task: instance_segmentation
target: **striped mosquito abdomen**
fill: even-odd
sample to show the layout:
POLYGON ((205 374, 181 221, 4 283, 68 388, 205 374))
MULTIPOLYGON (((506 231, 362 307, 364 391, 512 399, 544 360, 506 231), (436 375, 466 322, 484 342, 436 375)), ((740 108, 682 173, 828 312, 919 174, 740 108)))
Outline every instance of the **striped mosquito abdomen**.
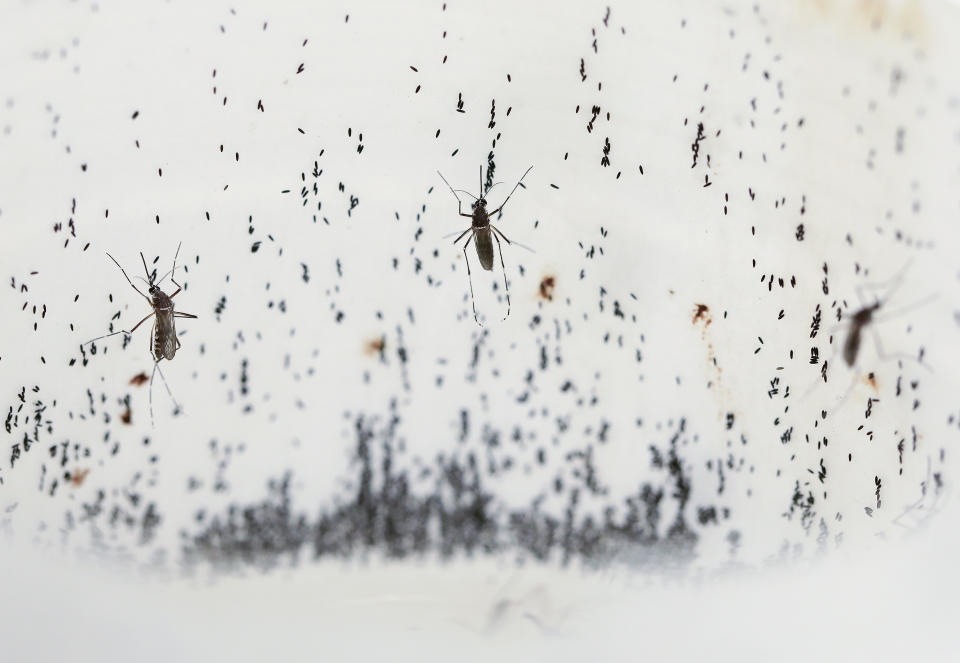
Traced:
POLYGON ((173 303, 167 295, 158 289, 151 293, 156 314, 156 321, 154 329, 153 351, 156 362, 164 358, 170 360, 174 359, 177 348, 177 342, 174 317, 174 308, 173 303))

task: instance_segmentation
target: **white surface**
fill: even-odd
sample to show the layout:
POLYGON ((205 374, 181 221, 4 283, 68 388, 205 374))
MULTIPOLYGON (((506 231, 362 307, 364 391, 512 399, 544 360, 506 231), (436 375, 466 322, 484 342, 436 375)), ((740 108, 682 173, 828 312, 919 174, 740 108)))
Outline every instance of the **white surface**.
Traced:
MULTIPOLYGON (((0 276, 18 286, 0 288, 0 405, 16 405, 23 385, 47 405, 54 430, 11 468, 7 448, 23 436, 20 428, 0 444, 0 514, 9 537, 0 623, 10 660, 115 659, 136 648, 140 660, 232 656, 254 660, 278 651, 289 658, 354 658, 353 646, 412 658, 419 650, 408 630, 466 658, 522 643, 569 661, 608 649, 626 659, 661 652, 737 659, 934 655, 950 650, 947 598, 956 590, 952 448, 957 436, 957 197, 957 11, 945 4, 770 3, 755 14, 751 3, 614 5, 604 28, 605 3, 547 11, 532 5, 279 4, 108 3, 6 6, 0 48, 0 276), (549 494, 556 475, 575 483, 566 453, 583 448, 608 421, 611 442, 594 446, 597 472, 611 493, 581 506, 594 512, 664 475, 649 468, 649 444, 663 448, 681 418, 687 423, 683 458, 694 486, 687 518, 702 504, 730 508, 730 519, 702 529, 691 574, 708 577, 729 563, 729 531, 742 535, 736 560, 767 566, 780 557, 804 559, 697 587, 629 575, 619 565, 599 576, 485 560, 439 567, 428 561, 346 572, 331 562, 201 586, 93 570, 71 558, 89 545, 85 528, 64 536, 65 518, 103 489, 113 505, 134 488, 163 513, 156 539, 141 547, 136 528, 107 530, 105 545, 139 562, 152 562, 160 548, 175 568, 182 529, 194 527, 193 514, 262 499, 267 480, 294 469, 294 506, 309 513, 344 494, 357 413, 385 418, 396 397, 407 451, 403 463, 482 450, 484 425, 507 439, 516 425, 532 438, 492 454, 513 459, 519 470, 488 479, 502 513, 545 493, 544 510, 562 516, 566 502, 549 494), (496 202, 530 163, 535 167, 504 213, 502 229, 537 252, 505 251, 514 309, 505 324, 490 323, 475 372, 469 364, 480 331, 472 320, 462 254, 441 237, 457 229, 456 204, 435 173, 474 193, 477 173, 498 130, 496 202), (865 384, 814 429, 856 376, 831 355, 831 384, 806 393, 819 373, 807 363, 812 310, 840 298, 856 309, 856 285, 888 279, 914 258, 889 310, 939 296, 880 327, 885 349, 914 355, 921 345, 933 370, 880 361, 868 335, 862 361, 876 371, 880 402, 864 422, 865 384), (163 272, 181 240, 186 288, 176 306, 200 317, 181 323, 183 349, 163 370, 186 413, 175 417, 161 385, 155 385, 156 428, 150 428, 146 390, 127 386, 128 378, 150 366, 143 327, 125 351, 116 337, 85 367, 66 367, 81 342, 102 333, 114 312, 130 325, 147 311, 103 253, 109 250, 133 277, 141 249, 163 272), (938 471, 947 488, 905 522, 942 510, 918 539, 903 543, 895 520, 929 483, 938 471), (63 470, 46 449, 67 440, 92 449, 66 469, 91 469, 85 484, 48 495, 51 477, 63 470), (811 533, 784 516, 795 480, 818 494, 811 533), (325 224, 300 204, 298 190, 317 159, 325 224), (558 275, 554 301, 542 303, 536 292, 543 274, 558 275), (531 607, 512 609, 491 629, 490 612, 505 598, 531 607), (700 120, 708 131, 695 170, 689 149, 700 120), (828 529, 826 561, 813 562, 820 518, 828 529), (457 448, 460 408, 471 410, 471 438, 457 448), (711 326, 690 325, 695 303, 710 305, 711 326), (869 517, 875 475, 883 478, 883 507, 869 517), (895 444, 916 430, 919 440, 900 464, 895 444), (387 365, 363 349, 384 334, 387 365), (768 289, 759 277, 773 273, 799 286, 768 289), (410 360, 404 375, 396 357, 398 325, 410 360), (106 398, 86 421, 87 387, 106 398), (250 394, 239 393, 241 360, 249 361, 250 394), (536 373, 530 400, 518 403, 528 369, 536 373), (537 370, 542 346, 564 363, 537 370), (720 495, 715 463, 732 457, 720 495), (598 166, 605 136, 612 144, 610 169, 598 166), (211 492, 222 459, 228 492, 211 492), (129 392, 134 424, 117 422, 129 392), (588 135, 589 108, 597 102, 604 112, 588 135), (830 296, 820 290, 823 263, 830 264, 830 296), (532 459, 541 443, 551 452, 543 469, 532 459), (72 217, 75 239, 52 230, 72 217), (891 395, 900 374, 907 388, 910 399, 891 395), (491 99, 496 99, 497 128, 487 129, 491 99), (895 151, 897 127, 906 128, 903 153, 895 151), (821 458, 829 469, 825 485, 815 479, 821 458), (777 399, 766 394, 774 376, 782 381, 777 399), (524 612, 554 629, 544 636, 524 612), (361 201, 347 218, 350 194, 361 201), (47 553, 22 548, 34 539, 47 553), (461 91, 467 113, 454 112, 461 91)), ((479 305, 488 318, 500 317, 488 277, 473 268, 479 305)))

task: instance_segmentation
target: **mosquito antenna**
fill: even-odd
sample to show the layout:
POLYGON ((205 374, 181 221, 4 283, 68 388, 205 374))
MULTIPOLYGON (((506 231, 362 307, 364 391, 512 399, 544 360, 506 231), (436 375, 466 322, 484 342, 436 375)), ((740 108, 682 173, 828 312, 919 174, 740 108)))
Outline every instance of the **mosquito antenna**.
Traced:
POLYGON ((480 165, 480 179, 479 177, 480 185, 479 190, 481 194, 481 198, 484 195, 483 190, 483 175, 482 162, 480 165))
POLYGON ((475 196, 471 193, 465 190, 463 190, 457 189, 456 191, 464 193, 469 196, 475 200, 478 200, 476 196, 475 196))

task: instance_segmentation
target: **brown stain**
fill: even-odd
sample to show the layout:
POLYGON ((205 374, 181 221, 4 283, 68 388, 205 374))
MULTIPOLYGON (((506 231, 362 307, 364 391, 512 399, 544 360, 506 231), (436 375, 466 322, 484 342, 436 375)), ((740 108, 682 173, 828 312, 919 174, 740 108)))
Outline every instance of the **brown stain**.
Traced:
POLYGON ((731 406, 731 395, 726 388, 723 382, 723 368, 717 360, 715 348, 711 338, 710 329, 713 319, 709 306, 702 303, 695 303, 692 312, 692 325, 700 327, 702 339, 706 346, 706 374, 711 385, 710 390, 718 406, 717 415, 721 422, 726 413, 735 410, 731 406))
POLYGON ((862 378, 863 383, 872 388, 875 393, 878 392, 878 384, 874 373, 870 372, 862 378))
POLYGON ((708 328, 711 324, 713 319, 708 306, 700 303, 695 303, 694 307, 692 322, 694 326, 701 324, 701 336, 707 345, 708 354, 707 359, 709 365, 714 367, 717 373, 717 381, 719 382, 722 370, 718 365, 714 365, 715 355, 714 346, 708 336, 708 328))
POLYGON ((127 425, 131 425, 132 415, 132 411, 128 407, 120 416, 121 422, 127 425))
POLYGON ((704 334, 705 334, 707 326, 712 323, 712 316, 708 315, 710 310, 708 306, 704 304, 696 303, 692 322, 695 326, 699 320, 703 320, 704 334))
POLYGON ((380 336, 367 341, 364 345, 364 354, 369 357, 377 356, 382 354, 386 345, 384 336, 380 336))
POLYGON ((70 481, 71 485, 75 487, 79 487, 84 481, 90 471, 89 469, 79 469, 71 473, 70 477, 70 481))
POLYGON ((548 301, 552 301, 556 283, 556 277, 553 275, 544 275, 539 286, 539 297, 548 301))
POLYGON ((149 376, 142 372, 130 378, 129 384, 135 386, 141 386, 149 381, 149 376))

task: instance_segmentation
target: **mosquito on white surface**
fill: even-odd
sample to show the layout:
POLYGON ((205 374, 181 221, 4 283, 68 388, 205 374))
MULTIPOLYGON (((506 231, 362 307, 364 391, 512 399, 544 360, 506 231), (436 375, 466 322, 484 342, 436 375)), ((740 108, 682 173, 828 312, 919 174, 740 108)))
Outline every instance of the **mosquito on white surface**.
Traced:
MULTIPOLYGON (((878 312, 889 302, 893 295, 903 284, 905 275, 911 263, 909 261, 894 277, 883 283, 856 287, 855 291, 861 307, 851 315, 842 316, 848 330, 841 347, 843 360, 847 367, 856 371, 852 381, 835 408, 839 408, 848 398, 863 372, 855 370, 864 335, 868 328, 872 335, 878 357, 881 361, 898 360, 909 360, 919 364, 928 370, 933 370, 923 360, 923 350, 916 356, 900 353, 889 354, 884 351, 881 338, 876 328, 876 324, 889 320, 924 305, 936 297, 935 295, 880 316, 878 312), (874 297, 873 302, 869 303, 864 295, 865 289, 886 291, 883 297, 874 297)), ((822 371, 823 380, 826 381, 826 368, 829 362, 825 361, 822 371)))
POLYGON ((159 363, 162 359, 173 360, 181 344, 177 337, 175 325, 175 318, 198 318, 195 315, 174 310, 173 299, 183 288, 175 279, 176 260, 180 249, 179 245, 173 260, 173 267, 167 274, 155 281, 155 270, 152 274, 147 266, 142 252, 140 253, 147 279, 144 279, 148 286, 149 297, 140 291, 133 283, 122 267, 113 256, 107 253, 108 257, 117 265, 133 289, 144 298, 153 310, 129 330, 121 330, 92 339, 81 345, 87 345, 101 339, 120 334, 130 336, 141 325, 151 317, 155 317, 150 338, 149 349, 154 361, 154 365, 150 380, 149 395, 151 426, 153 425, 152 386, 154 374, 159 373, 166 389, 177 410, 181 409, 159 367, 159 363), (158 286, 168 275, 178 290, 167 296, 158 286))
POLYGON ((477 257, 483 269, 490 272, 493 268, 493 245, 491 238, 496 241, 501 260, 507 306, 507 312, 503 319, 509 318, 511 307, 509 289, 500 241, 500 237, 509 244, 513 244, 499 229, 490 222, 490 217, 499 214, 510 198, 533 167, 532 165, 528 168, 507 197, 496 210, 488 212, 486 208, 487 203, 483 189, 483 168, 481 164, 480 169, 480 196, 476 197, 464 190, 454 190, 438 169, 438 174, 454 195, 458 202, 458 211, 460 216, 473 219, 471 226, 461 232, 454 242, 454 246, 464 237, 469 235, 463 247, 471 293, 471 300, 474 318, 478 325, 482 326, 477 314, 467 247, 473 239, 476 249, 477 257), (471 214, 462 213, 462 202, 456 191, 461 191, 474 199, 471 214))

